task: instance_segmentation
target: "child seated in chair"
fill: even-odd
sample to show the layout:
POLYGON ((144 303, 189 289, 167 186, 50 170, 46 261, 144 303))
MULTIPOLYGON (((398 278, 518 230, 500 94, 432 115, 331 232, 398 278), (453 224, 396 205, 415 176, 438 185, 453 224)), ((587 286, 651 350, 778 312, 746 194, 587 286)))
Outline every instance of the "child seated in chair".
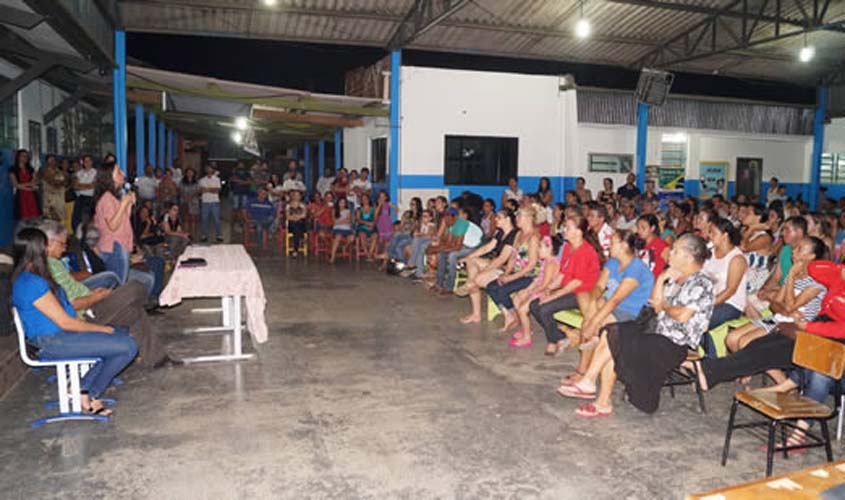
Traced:
POLYGON ((292 234, 293 244, 292 256, 297 257, 302 244, 303 238, 306 231, 307 208, 302 201, 302 192, 297 190, 289 192, 290 200, 286 207, 285 213, 287 222, 287 230, 292 234))

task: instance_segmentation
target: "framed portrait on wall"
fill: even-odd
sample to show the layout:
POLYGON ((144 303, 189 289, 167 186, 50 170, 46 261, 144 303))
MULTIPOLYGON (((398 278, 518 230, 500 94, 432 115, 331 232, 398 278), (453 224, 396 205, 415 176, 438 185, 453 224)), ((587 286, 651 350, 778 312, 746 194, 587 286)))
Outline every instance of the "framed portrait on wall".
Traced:
POLYGON ((633 171, 634 158, 634 154, 619 154, 597 153, 588 153, 588 171, 602 173, 628 173, 633 171))

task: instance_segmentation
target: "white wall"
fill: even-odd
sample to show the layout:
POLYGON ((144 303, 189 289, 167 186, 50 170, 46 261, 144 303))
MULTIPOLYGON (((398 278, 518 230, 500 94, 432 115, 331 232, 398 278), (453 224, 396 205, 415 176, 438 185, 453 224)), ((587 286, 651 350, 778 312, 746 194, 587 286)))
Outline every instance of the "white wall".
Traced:
POLYGON ((561 149, 559 145, 562 137, 561 102, 559 95, 557 77, 413 67, 403 67, 401 78, 401 174, 406 175, 443 175, 444 135, 474 135, 519 137, 519 176, 561 175, 561 149))
POLYGON ((343 133, 343 166, 350 170, 359 170, 364 167, 372 169, 370 158, 370 142, 372 138, 384 137, 388 137, 388 148, 390 147, 389 142, 389 119, 382 117, 369 117, 364 119, 364 126, 355 128, 344 128, 343 133))
POLYGON ((829 124, 825 126, 824 145, 824 152, 845 154, 845 118, 838 118, 840 119, 835 119, 829 124))

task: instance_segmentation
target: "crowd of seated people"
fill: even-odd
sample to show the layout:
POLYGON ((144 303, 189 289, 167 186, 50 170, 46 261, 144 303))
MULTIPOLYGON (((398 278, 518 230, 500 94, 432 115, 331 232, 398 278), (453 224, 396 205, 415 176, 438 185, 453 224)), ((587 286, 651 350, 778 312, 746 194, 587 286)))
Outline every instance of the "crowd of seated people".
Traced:
MULTIPOLYGON (((560 395, 593 400, 575 410, 582 417, 598 417, 612 414, 612 392, 616 378, 624 382, 631 404, 648 413, 656 411, 663 379, 684 361, 689 350, 702 350, 702 384, 706 387, 728 380, 747 381, 747 375, 766 371, 779 388, 799 385, 824 400, 832 383, 810 373, 797 377, 791 356, 795 328, 827 336, 844 337, 833 325, 845 318, 829 294, 835 288, 845 291, 842 270, 830 261, 845 238, 836 213, 807 213, 805 204, 785 198, 776 185, 764 205, 739 197, 727 203, 720 195, 705 201, 688 198, 670 201, 662 211, 652 181, 641 194, 632 174, 616 192, 609 178, 595 201, 581 178, 565 198, 568 202, 549 205, 549 182, 542 180, 537 192, 526 194, 512 178, 501 196, 502 208, 469 192, 455 199, 413 200, 382 258, 405 269, 399 275, 427 284, 435 295, 470 297, 470 312, 459 320, 466 325, 482 322, 483 294, 489 295, 489 305, 501 313, 507 343, 514 349, 533 345, 534 323, 546 334, 546 354, 552 356, 576 347, 579 357, 577 368, 560 380, 560 395), (711 332, 735 320, 741 322, 722 342, 711 332), (581 325, 564 325, 558 318, 563 311, 577 312, 581 325), (462 272, 462 283, 455 287, 454 270, 462 272)), ((803 439, 797 435, 790 437, 790 445, 803 439)))

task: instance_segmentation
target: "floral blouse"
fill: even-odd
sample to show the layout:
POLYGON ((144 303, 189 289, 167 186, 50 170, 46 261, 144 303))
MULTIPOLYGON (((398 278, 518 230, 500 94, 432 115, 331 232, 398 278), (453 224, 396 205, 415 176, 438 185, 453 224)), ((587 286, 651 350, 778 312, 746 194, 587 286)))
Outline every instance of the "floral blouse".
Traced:
POLYGON ((664 296, 667 303, 673 306, 691 307, 695 312, 688 322, 678 321, 669 316, 664 310, 657 314, 657 333, 666 337, 677 345, 686 346, 695 349, 699 344, 701 337, 707 330, 714 305, 715 298, 713 280, 700 271, 691 275, 681 284, 671 281, 665 285, 664 296))

